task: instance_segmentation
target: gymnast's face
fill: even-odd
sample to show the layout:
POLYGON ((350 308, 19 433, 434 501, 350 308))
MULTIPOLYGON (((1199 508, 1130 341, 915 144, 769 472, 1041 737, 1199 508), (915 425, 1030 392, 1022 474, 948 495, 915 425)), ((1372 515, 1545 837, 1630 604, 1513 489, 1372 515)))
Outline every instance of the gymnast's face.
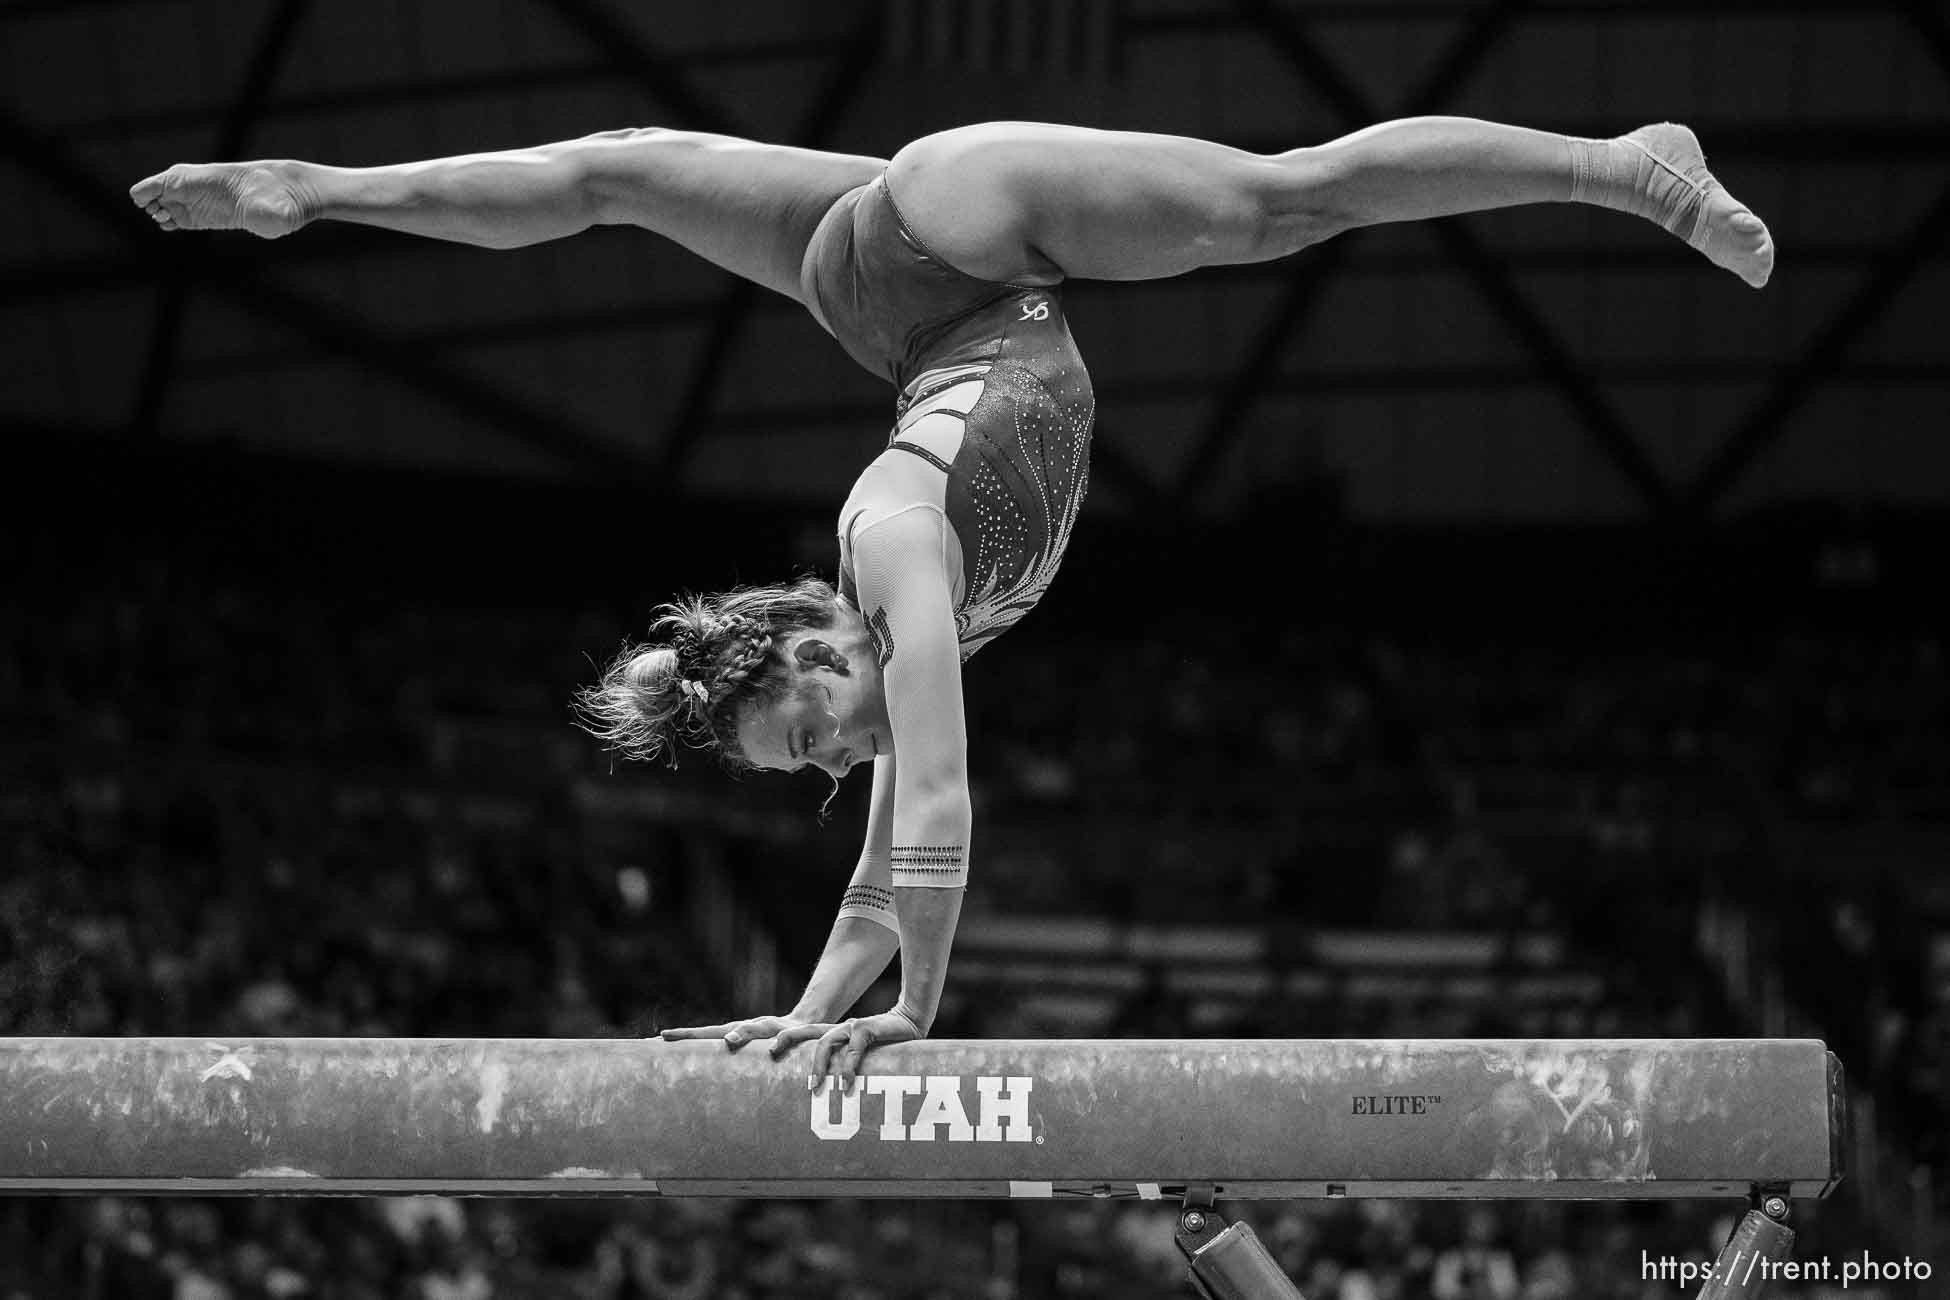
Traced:
POLYGON ((739 738, 746 757, 758 767, 789 771, 815 766, 837 779, 857 765, 892 751, 892 735, 877 669, 869 645, 850 646, 845 629, 832 628, 793 635, 786 649, 792 668, 791 687, 778 702, 748 707, 739 723, 739 738))

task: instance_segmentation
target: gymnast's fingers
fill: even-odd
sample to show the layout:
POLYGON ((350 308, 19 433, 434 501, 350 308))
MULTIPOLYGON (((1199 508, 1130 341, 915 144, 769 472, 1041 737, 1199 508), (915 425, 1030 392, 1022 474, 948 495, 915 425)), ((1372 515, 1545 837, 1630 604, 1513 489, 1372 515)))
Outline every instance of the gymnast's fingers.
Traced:
POLYGON ((799 1043, 818 1038, 833 1026, 823 1023, 785 1025, 773 1038, 769 1050, 773 1059, 780 1059, 799 1043))
POLYGON ((659 1031, 659 1037, 666 1041, 722 1037, 734 1028, 738 1022, 728 1022, 720 1025, 674 1028, 666 1028, 659 1031))
POLYGON ((858 1022, 854 1019, 827 1027, 819 1039, 814 1054, 811 1074, 816 1078, 823 1078, 831 1072, 835 1054, 848 1040, 858 1022))
POLYGON ((768 1037, 776 1033, 783 1023, 777 1017, 765 1017, 697 1027, 662 1029, 659 1035, 664 1041, 675 1041, 720 1038, 734 1049, 755 1038, 768 1037))
POLYGON ((785 1027, 790 1022, 775 1016, 753 1018, 733 1024, 723 1036, 725 1042, 733 1051, 749 1042, 772 1037, 785 1027))
POLYGON ((859 1072, 865 1053, 876 1042, 876 1036, 867 1021, 854 1021, 839 1056, 836 1071, 841 1091, 850 1091, 859 1072))

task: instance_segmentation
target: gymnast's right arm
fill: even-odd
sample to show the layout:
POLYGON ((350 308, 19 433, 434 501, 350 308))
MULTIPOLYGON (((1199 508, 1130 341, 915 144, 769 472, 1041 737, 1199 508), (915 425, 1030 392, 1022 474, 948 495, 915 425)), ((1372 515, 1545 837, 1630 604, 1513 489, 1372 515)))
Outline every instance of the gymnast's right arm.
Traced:
POLYGON ((136 183, 129 196, 165 229, 243 229, 269 239, 288 234, 317 219, 346 221, 487 248, 515 248, 572 235, 598 224, 622 224, 628 216, 612 210, 640 163, 632 140, 644 132, 616 131, 534 147, 367 168, 343 168, 295 160, 177 165, 136 183))

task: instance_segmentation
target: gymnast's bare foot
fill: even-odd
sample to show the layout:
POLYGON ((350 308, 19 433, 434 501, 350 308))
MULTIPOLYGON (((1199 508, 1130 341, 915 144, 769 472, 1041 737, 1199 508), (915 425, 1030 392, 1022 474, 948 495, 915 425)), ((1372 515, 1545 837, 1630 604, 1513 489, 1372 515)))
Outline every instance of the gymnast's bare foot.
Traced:
POLYGON ((307 223, 313 213, 303 188, 287 164, 276 162, 250 162, 244 163, 178 164, 131 187, 129 197, 165 230, 244 230, 268 240, 291 233, 307 223))

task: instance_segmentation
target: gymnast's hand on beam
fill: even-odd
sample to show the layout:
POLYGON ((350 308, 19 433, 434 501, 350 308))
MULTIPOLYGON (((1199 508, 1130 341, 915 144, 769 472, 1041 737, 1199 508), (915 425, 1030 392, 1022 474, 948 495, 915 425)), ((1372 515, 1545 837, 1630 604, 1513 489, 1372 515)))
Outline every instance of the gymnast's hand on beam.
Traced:
POLYGON ((858 1074, 864 1056, 871 1047, 915 1040, 922 1037, 921 1032, 907 1016, 897 1010, 847 1021, 823 1027, 812 1062, 812 1075, 817 1078, 836 1073, 841 1091, 849 1090, 858 1074))
POLYGON ((777 1060, 798 1043, 817 1038, 832 1026, 788 1014, 781 1016, 763 1016, 709 1026, 662 1029, 658 1036, 666 1042, 699 1039, 722 1039, 730 1050, 735 1051, 754 1040, 769 1039, 769 1054, 777 1060))

